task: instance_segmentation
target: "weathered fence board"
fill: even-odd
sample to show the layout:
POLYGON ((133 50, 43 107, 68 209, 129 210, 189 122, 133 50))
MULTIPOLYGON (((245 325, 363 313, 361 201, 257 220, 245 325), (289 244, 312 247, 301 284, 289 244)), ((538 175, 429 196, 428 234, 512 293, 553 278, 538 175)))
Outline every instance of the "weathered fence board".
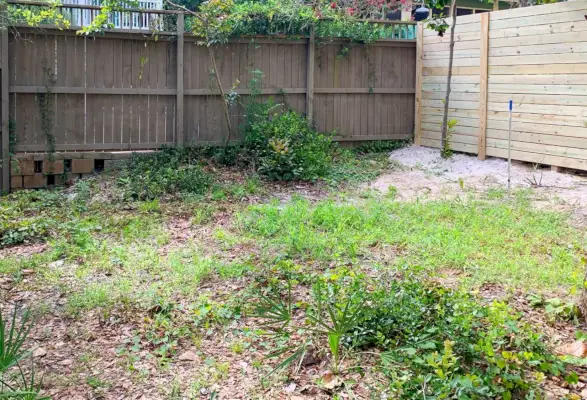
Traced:
MULTIPOLYGON (((493 12, 479 16, 458 16, 452 89, 449 107, 449 117, 459 120, 451 142, 452 149, 479 154, 482 159, 485 155, 501 157, 507 156, 508 118, 508 101, 513 100, 512 147, 512 159, 578 169, 587 169, 587 20, 587 0, 577 1, 493 12)), ((418 39, 424 54, 423 67, 417 72, 421 74, 422 88, 416 98, 423 103, 415 118, 422 118, 421 127, 416 129, 416 143, 436 147, 440 147, 440 127, 448 61, 449 44, 447 38, 438 38, 432 31, 424 30, 418 39)))
POLYGON ((310 84, 313 122, 320 131, 334 132, 337 140, 405 139, 413 135, 416 49, 414 40, 383 40, 367 46, 337 40, 324 44, 316 44, 313 53, 309 52, 309 39, 237 39, 215 49, 216 63, 225 91, 233 89, 240 94, 240 102, 230 107, 231 124, 234 129, 233 137, 227 138, 228 131, 208 49, 197 44, 198 39, 190 35, 161 35, 157 38, 143 33, 109 33, 96 37, 85 37, 66 30, 35 30, 23 28, 9 38, 8 53, 10 104, 10 117, 15 123, 16 144, 14 148, 17 152, 150 149, 177 144, 219 144, 227 140, 241 140, 245 104, 251 92, 249 82, 257 70, 263 73, 259 100, 271 97, 296 111, 307 112, 308 92, 310 84), (308 79, 308 54, 313 54, 313 81, 308 79))

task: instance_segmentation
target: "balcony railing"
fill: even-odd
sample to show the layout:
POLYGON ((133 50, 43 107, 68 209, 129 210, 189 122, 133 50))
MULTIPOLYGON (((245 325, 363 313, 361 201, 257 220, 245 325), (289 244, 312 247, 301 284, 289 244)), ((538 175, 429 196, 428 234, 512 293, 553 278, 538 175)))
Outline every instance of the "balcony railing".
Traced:
MULTIPOLYGON (((185 14, 185 32, 190 32, 192 24, 195 18, 190 14, 180 10, 162 10, 162 0, 143 0, 139 2, 139 8, 120 9, 110 13, 106 24, 102 27, 104 30, 149 32, 156 31, 161 34, 176 34, 176 27, 177 15, 185 14)), ((411 21, 381 20, 357 20, 359 27, 361 23, 368 25, 367 29, 379 39, 416 40, 416 23, 411 21)), ((69 29, 80 29, 90 26, 103 9, 98 5, 68 3, 57 6, 58 12, 69 25, 69 29)), ((336 28, 337 21, 324 19, 319 21, 315 31, 318 37, 345 38, 345 31, 336 28)), ((26 9, 35 13, 51 5, 41 1, 30 1, 8 0, 9 10, 26 9)), ((275 33, 271 29, 262 33, 266 35, 289 35, 306 36, 308 27, 293 27, 289 24, 283 27, 274 26, 275 33)), ((17 25, 26 25, 26 21, 15 20, 11 21, 17 25)), ((40 23, 51 25, 53 21, 46 20, 40 23)), ((82 2, 85 0, 72 0, 82 2)))

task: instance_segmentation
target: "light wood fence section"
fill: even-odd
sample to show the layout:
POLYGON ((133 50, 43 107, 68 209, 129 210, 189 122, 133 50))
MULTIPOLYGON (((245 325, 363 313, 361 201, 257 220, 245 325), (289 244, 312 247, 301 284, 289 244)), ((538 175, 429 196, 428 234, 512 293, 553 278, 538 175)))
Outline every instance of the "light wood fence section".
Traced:
MULTIPOLYGON (((450 143, 454 150, 479 154, 480 159, 486 156, 507 157, 508 101, 513 99, 512 158, 524 161, 587 170, 587 0, 578 0, 561 3, 493 12, 485 14, 458 17, 457 22, 452 92, 449 104, 449 117, 459 120, 450 143)), ((448 62, 448 31, 442 39, 434 32, 424 29, 418 40, 422 41, 423 60, 421 69, 422 89, 416 96, 423 103, 420 110, 421 130, 416 129, 416 138, 425 146, 439 147, 444 95, 448 62)))

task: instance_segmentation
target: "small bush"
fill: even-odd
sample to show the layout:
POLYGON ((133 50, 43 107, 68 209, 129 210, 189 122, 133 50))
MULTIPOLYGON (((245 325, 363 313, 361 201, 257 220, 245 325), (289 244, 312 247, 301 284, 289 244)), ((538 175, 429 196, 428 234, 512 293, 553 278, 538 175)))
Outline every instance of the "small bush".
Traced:
POLYGON ((204 194, 208 189, 212 181, 211 176, 204 171, 200 166, 194 163, 193 154, 188 150, 180 150, 166 149, 148 156, 134 156, 119 180, 119 184, 124 188, 127 197, 137 200, 151 200, 167 194, 185 193, 196 194, 204 194))
POLYGON ((246 130, 246 147, 257 167, 260 174, 272 180, 302 180, 313 181, 323 177, 328 171, 332 163, 332 156, 331 151, 332 145, 331 138, 308 127, 307 120, 292 110, 279 115, 274 115, 272 119, 268 119, 255 122, 248 126, 246 130))

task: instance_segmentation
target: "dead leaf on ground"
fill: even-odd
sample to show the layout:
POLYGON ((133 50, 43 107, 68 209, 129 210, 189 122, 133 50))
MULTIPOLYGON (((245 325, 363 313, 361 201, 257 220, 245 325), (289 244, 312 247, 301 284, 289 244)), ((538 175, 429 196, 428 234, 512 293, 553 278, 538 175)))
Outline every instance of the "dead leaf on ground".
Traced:
POLYGON ((587 343, 580 341, 576 341, 571 343, 565 344, 556 349, 558 353, 564 355, 568 355, 581 358, 587 358, 587 343))

